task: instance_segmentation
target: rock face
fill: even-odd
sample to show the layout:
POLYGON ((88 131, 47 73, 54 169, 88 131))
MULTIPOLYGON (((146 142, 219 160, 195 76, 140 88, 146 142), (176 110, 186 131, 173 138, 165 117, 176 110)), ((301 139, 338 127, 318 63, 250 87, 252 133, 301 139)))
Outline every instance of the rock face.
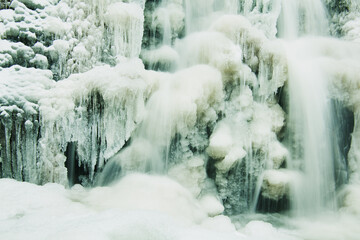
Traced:
MULTIPOLYGON (((10 5, 2 5, 0 13, 0 155, 0 176, 41 184, 56 182, 65 185, 79 183, 86 185, 106 184, 131 172, 167 174, 187 188, 206 205, 216 206, 216 211, 208 211, 213 216, 222 213, 235 214, 256 209, 258 197, 278 203, 292 196, 298 178, 291 173, 307 176, 305 157, 306 141, 299 139, 290 117, 289 84, 294 75, 287 40, 310 34, 333 35, 346 40, 356 41, 360 38, 357 1, 325 1, 331 18, 329 25, 326 18, 326 10, 320 1, 205 1, 171 0, 165 1, 121 0, 13 0, 10 5)), ((300 46, 307 48, 294 58, 311 58, 328 82, 329 96, 351 110, 355 117, 355 127, 350 148, 351 126, 347 131, 346 144, 334 143, 338 152, 325 161, 335 162, 335 172, 341 173, 341 184, 358 179, 359 160, 357 119, 359 82, 358 66, 360 53, 359 47, 343 40, 330 40, 324 37, 307 41, 298 40, 300 46)))

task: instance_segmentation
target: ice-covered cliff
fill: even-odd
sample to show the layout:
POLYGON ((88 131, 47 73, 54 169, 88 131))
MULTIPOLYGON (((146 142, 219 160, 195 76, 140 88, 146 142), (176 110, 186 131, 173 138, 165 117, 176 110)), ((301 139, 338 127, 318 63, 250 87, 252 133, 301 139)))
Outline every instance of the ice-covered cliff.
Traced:
POLYGON ((229 215, 255 211, 275 212, 292 209, 299 213, 311 213, 341 207, 354 208, 346 199, 356 197, 360 172, 359 121, 360 46, 358 42, 360 34, 359 1, 264 0, 260 1, 184 0, 131 0, 127 1, 113 0, 13 0, 10 5, 3 5, 0 11, 0 120, 0 177, 40 184, 54 182, 69 186, 78 183, 88 186, 106 185, 134 172, 165 175, 175 180, 190 191, 194 198, 213 201, 221 206, 212 215, 224 212, 229 215), (339 205, 336 197, 344 186, 339 205))

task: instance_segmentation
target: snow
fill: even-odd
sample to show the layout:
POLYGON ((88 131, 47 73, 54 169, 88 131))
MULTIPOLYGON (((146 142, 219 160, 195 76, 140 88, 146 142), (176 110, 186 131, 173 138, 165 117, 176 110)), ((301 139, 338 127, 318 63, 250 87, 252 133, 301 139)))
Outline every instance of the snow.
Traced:
POLYGON ((39 107, 38 103, 41 98, 47 96, 49 89, 55 85, 52 79, 52 73, 48 70, 43 70, 31 68, 25 68, 15 65, 13 67, 1 69, 0 74, 0 83, 1 87, 0 94, 1 98, 0 117, 6 140, 2 146, 1 158, 3 159, 2 170, 2 177, 9 177, 13 176, 16 179, 37 183, 39 171, 36 163, 37 155, 37 137, 39 133, 39 125, 38 121, 39 115, 39 107), (12 155, 12 149, 17 151, 12 155), (17 141, 10 141, 11 138, 17 141))
POLYGON ((294 177, 293 177, 291 172, 284 170, 267 170, 263 173, 262 192, 262 196, 263 196, 270 199, 278 200, 284 197, 289 196, 289 190, 291 182, 294 177))
POLYGON ((170 70, 174 69, 178 61, 179 57, 178 53, 172 48, 169 46, 165 45, 157 49, 149 50, 142 50, 141 55, 141 59, 143 60, 144 64, 149 66, 150 69, 158 69, 163 71, 170 70))
POLYGON ((135 174, 127 176, 121 181, 110 187, 87 190, 79 186, 75 186, 69 190, 58 184, 47 184, 43 186, 39 186, 7 179, 0 179, 0 191, 8 193, 0 198, 0 218, 3 223, 0 227, 1 238, 12 239, 20 239, 25 237, 29 239, 71 239, 75 238, 80 239, 193 239, 204 237, 232 239, 241 239, 228 218, 224 216, 212 219, 207 217, 200 207, 199 203, 193 198, 189 192, 173 181, 165 177, 135 174), (150 197, 155 197, 158 201, 148 201, 150 197))
POLYGON ((205 181, 207 177, 206 174, 204 165, 206 164, 203 159, 199 157, 195 157, 188 160, 183 163, 176 165, 169 169, 168 174, 171 178, 175 180, 185 187, 192 193, 194 197, 199 197, 202 191, 205 187, 205 181))
POLYGON ((270 240, 283 239, 296 240, 301 239, 295 236, 285 234, 287 233, 282 233, 282 232, 275 228, 269 223, 264 222, 255 220, 250 222, 246 225, 244 229, 244 233, 252 239, 263 239, 265 238, 270 240))
MULTIPOLYGON (((349 222, 358 217, 360 153, 359 144, 359 46, 355 42, 359 40, 359 1, 347 1, 349 13, 331 13, 342 38, 348 41, 325 38, 303 38, 293 42, 286 40, 309 34, 326 34, 324 10, 320 1, 248 0, 244 1, 198 0, 194 1, 170 0, 155 3, 138 0, 121 1, 115 0, 13 0, 12 9, 0 11, 0 130, 2 134, 0 150, 1 176, 45 185, 41 186, 0 179, 0 219, 0 238, 11 239, 260 239, 339 239, 342 235, 352 240, 358 231, 349 222), (246 224, 224 216, 253 211, 258 195, 276 202, 287 196, 295 209, 293 198, 311 199, 310 185, 299 189, 299 181, 307 177, 306 170, 316 168, 314 159, 302 169, 304 162, 294 156, 292 142, 288 142, 291 109, 285 103, 290 82, 294 80, 294 59, 299 63, 302 58, 309 59, 321 74, 302 75, 314 80, 306 89, 311 92, 322 75, 328 80, 331 97, 340 101, 355 113, 355 127, 348 159, 350 182, 339 196, 341 221, 338 225, 321 219, 310 226, 303 220, 290 218, 289 225, 270 221, 267 215, 246 224), (65 167, 70 162, 86 172, 78 180, 90 189, 77 185, 68 190, 71 171, 65 167), (67 157, 68 146, 75 147, 76 158, 67 157), (301 49, 295 57, 289 49, 301 49), (301 14, 301 23, 294 21, 301 14)), ((311 68, 300 70, 301 64, 295 65, 299 72, 311 72, 311 68)), ((316 104, 308 97, 298 102, 316 104)), ((310 182, 315 184, 321 174, 315 174, 310 182)), ((313 96, 321 95, 318 90, 313 96)))
POLYGON ((280 168, 283 163, 287 161, 285 160, 289 157, 289 153, 288 149, 279 142, 271 142, 269 146, 269 158, 272 160, 273 168, 276 169, 280 168))
POLYGON ((156 8, 151 14, 152 21, 150 27, 152 31, 156 31, 156 29, 161 29, 163 32, 163 44, 171 44, 172 40, 178 36, 184 29, 184 25, 185 15, 183 7, 181 1, 171 0, 167 1, 161 3, 160 7, 156 8))
POLYGON ((200 203, 202 207, 208 215, 208 216, 213 217, 214 217, 223 213, 224 209, 223 205, 220 202, 215 196, 209 195, 205 195, 200 199, 200 203))
POLYGON ((185 39, 177 42, 176 46, 177 50, 180 54, 180 58, 183 62, 180 61, 180 67, 184 67, 191 66, 197 64, 207 64, 216 68, 220 70, 224 74, 228 73, 237 72, 241 62, 241 55, 242 57, 241 49, 237 46, 236 46, 227 38, 223 34, 216 32, 199 32, 188 35, 185 39))
POLYGON ((64 24, 60 18, 54 17, 47 17, 46 19, 46 23, 44 26, 44 30, 46 34, 54 34, 59 36, 64 34, 70 30, 71 28, 72 27, 68 24, 64 24))
POLYGON ((192 199, 187 191, 172 181, 163 177, 139 175, 133 175, 106 189, 100 188, 89 190, 77 185, 68 190, 57 184, 48 184, 40 186, 8 179, 0 179, 0 191, 4 193, 0 199, 0 218, 2 222, 0 226, 0 237, 6 239, 75 239, 137 239, 163 239, 180 240, 205 239, 248 240, 272 239, 289 240, 312 239, 338 239, 343 237, 350 240, 356 240, 359 234, 358 221, 355 216, 342 214, 338 215, 326 215, 311 221, 299 219, 294 221, 287 218, 277 220, 289 222, 289 228, 277 227, 267 222, 259 220, 253 220, 236 229, 228 217, 222 215, 212 218, 205 216, 199 224, 183 222, 182 216, 187 214, 180 209, 170 209, 170 214, 167 207, 176 205, 183 200, 189 203, 190 209, 199 209, 196 205, 196 200, 192 199), (161 198, 162 194, 157 195, 159 203, 148 203, 147 199, 139 197, 147 193, 152 194, 165 187, 168 194, 161 198), (111 190, 119 189, 121 191, 132 186, 134 192, 122 199, 123 195, 111 190), (175 201, 169 202, 168 198, 178 196, 175 201), (130 209, 141 206, 148 210, 130 209), (135 197, 133 205, 127 201, 135 197), (93 203, 93 198, 100 198, 93 203), (106 193, 102 197, 100 193, 106 193))
POLYGON ((113 39, 114 54, 132 58, 133 57, 138 57, 140 53, 141 49, 141 45, 143 28, 143 23, 144 19, 143 15, 143 11, 140 6, 136 4, 130 3, 117 2, 109 5, 104 15, 105 19, 105 23, 108 24, 110 33, 113 39))
POLYGON ((152 176, 137 174, 131 174, 126 176, 118 183, 109 187, 105 187, 92 189, 87 197, 78 199, 92 206, 96 209, 105 209, 136 210, 143 210, 161 212, 179 219, 187 224, 199 223, 204 219, 206 215, 202 210, 199 205, 189 192, 176 182, 162 176, 152 176), (149 201, 150 198, 154 200, 149 201))
MULTIPOLYGON (((47 6, 51 4, 51 1, 45 0, 18 0, 18 1, 23 3, 24 4, 29 8, 31 9, 35 9, 38 8, 43 9, 47 6)), ((53 0, 52 0, 53 3, 57 2, 53 0)))
POLYGON ((209 148, 208 146, 207 152, 212 158, 219 159, 223 159, 228 153, 232 147, 233 143, 233 140, 231 135, 231 131, 229 126, 225 124, 219 124, 218 127, 211 136, 210 141, 209 148))
POLYGON ((282 48, 281 43, 275 40, 271 40, 267 39, 263 32, 252 26, 248 20, 244 16, 238 15, 224 15, 218 19, 212 24, 211 29, 223 33, 236 44, 239 45, 242 51, 242 60, 250 67, 253 72, 258 72, 258 82, 254 83, 255 91, 266 99, 270 97, 275 93, 279 87, 283 86, 287 78, 287 71, 286 56, 282 48))
POLYGON ((339 194, 340 210, 346 212, 350 213, 356 216, 360 214, 360 209, 358 203, 360 199, 360 187, 358 183, 354 183, 347 186, 341 190, 339 194))
POLYGON ((47 69, 48 67, 48 62, 47 58, 43 55, 39 54, 36 54, 34 58, 30 61, 30 64, 39 69, 47 69))

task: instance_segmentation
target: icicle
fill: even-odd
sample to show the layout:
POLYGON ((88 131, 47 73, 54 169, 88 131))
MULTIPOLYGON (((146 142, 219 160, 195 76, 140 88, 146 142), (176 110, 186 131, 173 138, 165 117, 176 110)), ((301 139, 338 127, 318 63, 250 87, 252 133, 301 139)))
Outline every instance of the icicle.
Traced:
POLYGON ((141 51, 142 38, 143 30, 143 22, 144 20, 143 11, 139 5, 131 3, 126 3, 118 2, 109 5, 104 16, 104 20, 108 27, 108 34, 111 41, 109 44, 114 55, 117 56, 134 57, 138 57, 141 51))

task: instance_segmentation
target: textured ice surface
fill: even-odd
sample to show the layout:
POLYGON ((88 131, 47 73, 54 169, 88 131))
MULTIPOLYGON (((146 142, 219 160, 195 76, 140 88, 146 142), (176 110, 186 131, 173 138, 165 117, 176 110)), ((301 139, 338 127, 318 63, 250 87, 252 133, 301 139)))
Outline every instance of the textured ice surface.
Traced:
POLYGON ((144 102, 148 94, 147 90, 149 86, 144 76, 144 69, 142 63, 137 60, 123 62, 114 67, 106 66, 95 67, 91 71, 81 74, 75 74, 67 79, 58 82, 50 91, 49 97, 41 99, 40 106, 42 133, 40 141, 42 150, 41 160, 44 170, 43 182, 66 182, 66 174, 64 150, 69 142, 76 142, 78 147, 79 161, 88 169, 90 180, 94 175, 95 167, 102 168, 105 161, 118 152, 129 138, 137 123, 141 120, 144 109, 144 102))
POLYGON ((1 105, 0 109, 1 131, 3 141, 1 143, 1 160, 2 170, 1 168, 2 177, 9 177, 34 183, 38 183, 39 175, 39 167, 37 164, 38 157, 37 148, 37 142, 39 135, 39 100, 47 96, 48 90, 56 84, 52 79, 52 73, 48 70, 43 70, 31 68, 26 68, 15 65, 10 68, 5 68, 0 70, 0 101, 1 105))

